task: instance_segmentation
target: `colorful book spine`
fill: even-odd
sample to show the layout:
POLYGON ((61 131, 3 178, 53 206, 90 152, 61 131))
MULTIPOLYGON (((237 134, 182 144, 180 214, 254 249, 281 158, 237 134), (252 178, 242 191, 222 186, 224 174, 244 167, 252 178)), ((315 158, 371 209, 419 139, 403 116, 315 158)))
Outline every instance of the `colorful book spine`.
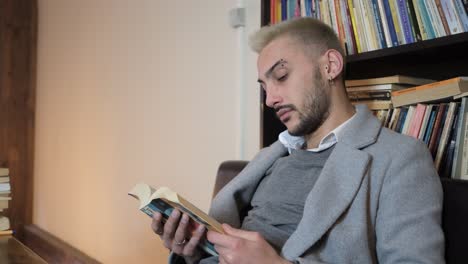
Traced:
POLYGON ((423 22, 421 15, 421 11, 419 7, 418 0, 411 0, 411 1, 413 5, 416 16, 418 23, 419 28, 421 35, 422 40, 426 40, 429 39, 427 33, 426 27, 424 23, 423 22))
POLYGON ((383 4, 386 18, 387 19, 387 23, 389 30, 392 42, 392 46, 398 46, 399 44, 397 33, 395 27, 391 10, 389 3, 390 0, 382 0, 383 4))
POLYGON ((384 31, 382 19, 379 10, 379 8, 377 0, 372 0, 372 10, 375 20, 376 23, 375 23, 378 35, 378 38, 380 42, 380 46, 383 48, 388 48, 387 43, 384 31))
POLYGON ((437 11, 441 19, 442 24, 446 33, 446 35, 450 35, 450 29, 441 4, 441 0, 434 0, 435 2, 436 8, 437 6, 437 11))
POLYGON ((404 0, 397 0, 397 8, 401 23, 406 43, 413 43, 414 41, 411 26, 409 19, 409 17, 406 6, 404 0))
POLYGON ((464 31, 468 31, 468 16, 464 7, 461 1, 459 0, 453 0, 454 5, 458 18, 461 23, 463 27, 464 31))
POLYGON ((463 27, 459 22, 455 13, 456 11, 451 0, 441 0, 441 5, 451 34, 457 34, 463 32, 463 27))
POLYGON ((384 33, 387 46, 388 47, 392 47, 393 45, 391 37, 387 20, 384 7, 383 0, 377 0, 378 6, 378 8, 382 24, 382 26, 384 33))
POLYGON ((410 20, 411 27, 414 39, 416 40, 414 41, 420 41, 422 40, 422 36, 420 30, 420 29, 417 18, 415 9, 412 0, 406 0, 405 2, 408 12, 410 20))
POLYGON ((425 0, 418 0, 418 2, 419 10, 421 11, 421 15, 424 25, 425 25, 428 38, 428 39, 432 39, 436 37, 437 37, 435 31, 434 27, 430 19, 429 20, 429 15, 425 4, 424 3, 425 0))

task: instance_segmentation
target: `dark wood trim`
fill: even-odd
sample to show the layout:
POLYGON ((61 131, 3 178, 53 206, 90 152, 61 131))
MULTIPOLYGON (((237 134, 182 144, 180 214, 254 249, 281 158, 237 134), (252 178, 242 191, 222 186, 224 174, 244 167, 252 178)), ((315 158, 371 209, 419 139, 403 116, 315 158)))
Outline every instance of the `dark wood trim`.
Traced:
POLYGON ((100 262, 83 253, 62 240, 34 225, 25 225, 23 232, 23 238, 22 243, 32 250, 42 258, 49 263, 56 263, 65 264, 69 263, 78 264, 84 263, 89 264, 96 264, 100 262))
POLYGON ((16 232, 15 237, 22 238, 21 227, 32 222, 33 173, 34 137, 35 107, 36 65, 37 31, 37 0, 1 0, 0 5, 0 128, 0 167, 6 167, 10 169, 11 195, 12 199, 9 206, 5 213, 10 219, 11 227, 16 232))

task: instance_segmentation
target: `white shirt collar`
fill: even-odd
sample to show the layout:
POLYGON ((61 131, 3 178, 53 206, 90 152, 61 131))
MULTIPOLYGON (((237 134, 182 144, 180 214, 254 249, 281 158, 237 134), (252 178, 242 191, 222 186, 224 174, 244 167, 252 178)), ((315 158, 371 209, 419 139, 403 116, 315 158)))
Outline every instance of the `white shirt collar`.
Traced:
MULTIPOLYGON (((324 137, 322 139, 319 144, 317 148, 309 149, 307 150, 314 152, 319 152, 327 149, 335 145, 338 141, 343 130, 355 115, 353 116, 341 124, 330 132, 324 137)), ((286 130, 280 133, 278 138, 281 143, 287 148, 289 153, 293 150, 302 148, 305 142, 304 138, 301 136, 293 136, 286 130)))

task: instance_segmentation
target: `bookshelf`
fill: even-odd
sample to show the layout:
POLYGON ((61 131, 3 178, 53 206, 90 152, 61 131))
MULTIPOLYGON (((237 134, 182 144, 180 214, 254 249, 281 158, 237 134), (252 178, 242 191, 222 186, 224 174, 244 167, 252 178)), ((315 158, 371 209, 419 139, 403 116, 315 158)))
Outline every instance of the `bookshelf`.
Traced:
MULTIPOLYGON (((468 32, 411 43, 389 48, 371 51, 347 56, 346 79, 356 79, 373 78, 399 74, 431 79, 440 80, 447 79, 458 76, 468 76, 468 32)), ((261 146, 265 147, 276 141, 279 133, 285 129, 285 128, 275 116, 274 112, 264 105, 265 95, 262 90, 261 95, 261 146)), ((261 7, 261 26, 268 25, 270 20, 270 0, 262 0, 261 7)))
POLYGON ((10 218, 11 228, 15 231, 15 236, 21 239, 23 235, 23 227, 32 222, 33 171, 34 135, 36 54, 37 14, 37 0, 5 0, 0 2, 0 140, 0 167, 8 167, 10 171, 11 194, 12 200, 4 214, 10 218))

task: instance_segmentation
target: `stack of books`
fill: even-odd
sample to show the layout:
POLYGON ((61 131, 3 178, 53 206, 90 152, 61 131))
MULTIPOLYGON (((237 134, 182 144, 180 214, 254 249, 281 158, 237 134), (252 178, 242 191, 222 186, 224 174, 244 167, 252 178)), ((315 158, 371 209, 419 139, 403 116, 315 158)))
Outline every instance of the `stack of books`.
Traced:
POLYGON ((392 92, 392 100, 394 108, 388 122, 383 125, 397 132, 411 136, 423 141, 428 147, 434 159, 435 167, 438 169, 440 176, 458 179, 468 179, 468 128, 467 124, 468 118, 468 77, 458 77, 440 81, 392 92))
POLYGON ((351 80, 346 80, 345 84, 348 95, 353 104, 366 104, 370 110, 373 110, 375 115, 384 123, 390 115, 392 107, 392 92, 398 91, 415 86, 435 82, 431 80, 401 75, 395 75, 393 76, 389 76, 369 79, 351 80))
POLYGON ((9 206, 9 202, 11 199, 11 191, 10 182, 9 169, 7 168, 0 168, 0 235, 3 235, 12 234, 12 231, 10 227, 10 223, 9 219, 5 214, 4 216, 4 212, 9 206))

